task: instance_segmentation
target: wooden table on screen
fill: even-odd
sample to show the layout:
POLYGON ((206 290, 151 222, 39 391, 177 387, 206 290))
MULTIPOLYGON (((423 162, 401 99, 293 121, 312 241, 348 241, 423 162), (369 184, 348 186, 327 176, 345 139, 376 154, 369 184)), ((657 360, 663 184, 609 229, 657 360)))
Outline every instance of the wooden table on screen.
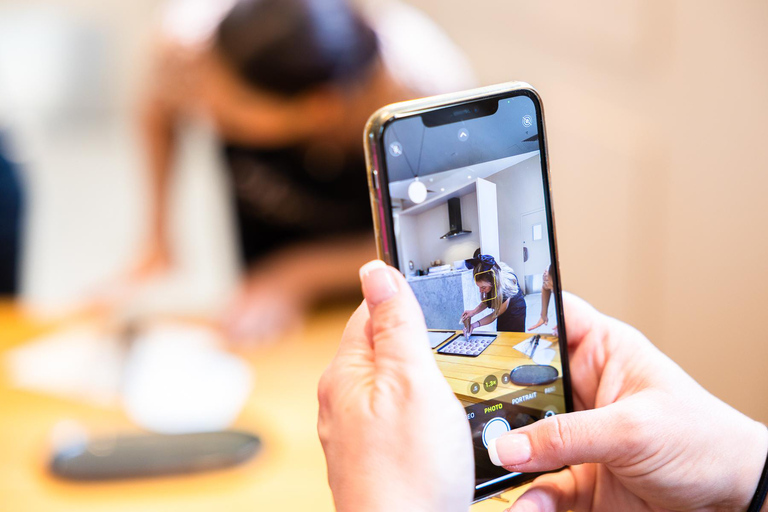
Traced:
MULTIPOLYGON (((71 320, 44 325, 31 319, 12 303, 0 303, 0 420, 0 509, 25 512, 90 511, 202 511, 333 511, 332 497, 327 484, 325 461, 316 431, 316 386, 320 375, 333 356, 347 319, 353 310, 352 306, 322 312, 311 317, 303 330, 286 337, 279 344, 254 350, 247 358, 255 373, 255 387, 235 426, 258 434, 264 442, 263 452, 251 461, 234 468, 192 475, 100 483, 70 483, 55 479, 46 470, 51 430, 62 420, 74 420, 86 426, 94 433, 136 430, 120 409, 100 408, 82 403, 12 388, 5 369, 5 353, 35 337, 72 324, 71 320)), ((489 499, 472 507, 477 512, 501 511, 509 504, 489 499)), ((518 489, 501 496, 506 500, 515 499, 522 491, 518 489)))
MULTIPOLYGON (((536 350, 554 350, 554 356, 549 364, 557 369, 559 374, 555 391, 550 391, 552 384, 541 386, 519 386, 510 382, 504 383, 502 376, 518 366, 534 364, 530 357, 513 347, 528 339, 532 338, 533 334, 516 332, 477 332, 478 335, 493 335, 497 338, 479 355, 475 357, 439 353, 439 350, 449 343, 453 338, 447 339, 432 350, 441 371, 448 381, 452 389, 465 407, 483 401, 496 399, 502 396, 515 393, 524 394, 531 391, 537 391, 536 398, 526 401, 525 406, 537 409, 543 409, 554 402, 563 403, 563 390, 560 384, 562 376, 562 367, 557 336, 540 335, 541 341, 551 341, 550 347, 539 346, 536 350), (497 386, 491 393, 482 389, 485 378, 490 375, 496 376, 497 386), (473 384, 478 384, 481 389, 477 394, 470 391, 473 384)), ((456 331, 457 336, 463 331, 456 331)))

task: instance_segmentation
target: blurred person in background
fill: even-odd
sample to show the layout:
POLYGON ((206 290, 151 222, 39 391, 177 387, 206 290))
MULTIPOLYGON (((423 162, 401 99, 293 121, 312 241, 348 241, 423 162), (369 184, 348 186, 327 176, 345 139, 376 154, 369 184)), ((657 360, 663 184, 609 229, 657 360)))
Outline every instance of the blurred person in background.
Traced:
POLYGON ((379 2, 365 9, 356 9, 343 0, 176 0, 167 6, 155 45, 149 86, 142 107, 142 130, 147 152, 151 187, 149 236, 136 264, 129 272, 129 282, 139 283, 168 271, 175 262, 168 235, 168 197, 179 124, 199 116, 212 123, 220 139, 234 201, 242 260, 247 270, 240 290, 225 315, 224 328, 232 339, 243 340, 271 337, 300 320, 307 307, 325 296, 355 292, 356 268, 375 254, 361 134, 368 115, 387 103, 474 86, 470 67, 451 41, 420 13, 400 3, 379 2))
POLYGON ((20 273, 19 265, 20 259, 22 227, 22 188, 18 172, 12 161, 5 156, 6 154, 2 132, 0 132, 0 296, 15 296, 18 292, 20 273))

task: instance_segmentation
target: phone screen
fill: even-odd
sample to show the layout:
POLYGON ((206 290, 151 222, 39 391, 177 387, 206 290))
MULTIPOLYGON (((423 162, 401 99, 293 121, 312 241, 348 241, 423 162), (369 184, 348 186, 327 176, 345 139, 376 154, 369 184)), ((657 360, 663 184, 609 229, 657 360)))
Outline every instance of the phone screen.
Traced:
POLYGON ((551 209, 539 104, 535 95, 518 92, 510 96, 496 97, 400 118, 386 124, 383 134, 384 168, 389 195, 389 228, 395 247, 389 249, 397 267, 403 272, 422 308, 435 361, 465 409, 472 430, 476 464, 476 495, 512 485, 518 476, 492 464, 487 453, 488 441, 510 430, 567 410, 564 344, 559 327, 562 323, 551 209))

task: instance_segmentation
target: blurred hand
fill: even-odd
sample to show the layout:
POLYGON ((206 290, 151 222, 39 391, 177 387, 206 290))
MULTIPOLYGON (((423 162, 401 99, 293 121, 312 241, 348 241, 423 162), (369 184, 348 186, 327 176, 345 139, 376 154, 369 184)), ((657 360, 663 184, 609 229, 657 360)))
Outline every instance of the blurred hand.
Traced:
POLYGON ((169 250, 159 245, 147 249, 128 272, 127 274, 129 281, 143 281, 157 277, 170 271, 173 265, 173 261, 169 250))
POLYGON ((320 404, 318 431, 327 459, 329 481, 338 511, 453 510, 466 512, 471 502, 474 488, 474 462, 469 425, 463 409, 437 367, 429 346, 425 325, 418 302, 400 273, 375 259, 360 270, 365 300, 349 321, 336 356, 320 381, 318 394, 320 404))
POLYGON ((460 319, 460 323, 461 322, 466 324, 470 322, 474 312, 473 310, 465 310, 462 314, 460 319))
POLYGON ((543 325, 549 324, 548 323, 548 317, 544 316, 541 316, 538 322, 527 330, 531 331, 543 325))
POLYGON ((607 511, 662 510, 745 510, 755 491, 768 449, 768 430, 712 396, 633 328, 599 313, 585 302, 566 294, 564 300, 572 384, 577 412, 554 416, 497 438, 488 452, 510 471, 531 472, 556 469, 568 464, 572 467, 536 479, 530 489, 508 510, 516 512, 582 510, 607 511))
POLYGON ((299 327, 303 322, 309 303, 309 297, 301 283, 295 283, 293 279, 284 272, 283 273, 268 271, 254 271, 247 279, 226 311, 222 320, 222 327, 228 339, 240 344, 252 344, 275 340, 280 334, 299 327))
POLYGON ((172 267, 172 262, 169 252, 157 247, 151 247, 144 252, 133 265, 89 290, 81 301, 72 308, 73 311, 103 314, 111 313, 124 307, 142 293, 145 287, 168 274, 172 267))

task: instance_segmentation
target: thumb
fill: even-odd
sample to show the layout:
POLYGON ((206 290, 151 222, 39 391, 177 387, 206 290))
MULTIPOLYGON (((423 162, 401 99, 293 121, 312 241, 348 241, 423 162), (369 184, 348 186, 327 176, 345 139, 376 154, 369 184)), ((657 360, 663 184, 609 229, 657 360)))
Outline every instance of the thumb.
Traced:
POLYGON ((427 361, 433 360, 428 340, 426 327, 420 306, 409 286, 400 272, 379 260, 374 260, 364 265, 360 270, 363 291, 370 314, 369 326, 377 364, 385 361, 400 365, 407 364, 423 365, 427 361))
POLYGON ((503 466, 510 471, 533 472, 554 470, 567 465, 575 465, 585 463, 609 463, 614 462, 640 449, 636 428, 631 411, 623 404, 613 404, 597 409, 556 415, 503 435, 490 442, 488 449, 490 459, 498 466, 503 466))

